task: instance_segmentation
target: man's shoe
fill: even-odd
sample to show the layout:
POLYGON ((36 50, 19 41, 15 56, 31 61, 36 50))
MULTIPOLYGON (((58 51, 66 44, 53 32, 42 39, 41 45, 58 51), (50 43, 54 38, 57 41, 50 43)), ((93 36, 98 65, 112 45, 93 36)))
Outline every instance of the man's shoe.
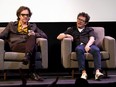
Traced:
POLYGON ((96 73, 95 76, 95 80, 99 80, 104 76, 103 73, 99 72, 100 73, 96 73))
POLYGON ((38 77, 37 81, 44 81, 44 79, 37 74, 36 73, 37 79, 38 77))
POLYGON ((81 76, 81 78, 87 80, 87 74, 85 73, 84 72, 81 76))
POLYGON ((32 73, 30 77, 32 77, 30 78, 37 81, 41 81, 45 80, 36 73, 32 73))

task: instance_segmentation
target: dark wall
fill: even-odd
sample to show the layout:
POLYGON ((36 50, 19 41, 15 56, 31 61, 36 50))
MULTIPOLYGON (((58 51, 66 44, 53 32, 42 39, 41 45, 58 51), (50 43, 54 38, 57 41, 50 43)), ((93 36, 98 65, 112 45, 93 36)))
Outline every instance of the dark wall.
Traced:
MULTIPOLYGON (((65 69, 62 67, 61 60, 61 56, 59 55, 61 55, 60 51, 61 53, 60 48, 60 41, 56 39, 57 35, 62 32, 63 32, 68 28, 66 27, 73 26, 77 23, 73 22, 45 22, 39 23, 39 22, 37 23, 36 21, 37 26, 45 32, 48 36, 48 51, 49 51, 48 55, 49 61, 49 65, 48 70, 53 71, 61 71, 65 69)), ((115 32, 116 30, 115 31, 116 27, 116 22, 91 22, 87 25, 90 26, 100 26, 105 28, 105 34, 113 37, 116 38, 115 32)), ((7 25, 7 23, 0 23, 0 28, 2 25, 2 27, 7 25)))

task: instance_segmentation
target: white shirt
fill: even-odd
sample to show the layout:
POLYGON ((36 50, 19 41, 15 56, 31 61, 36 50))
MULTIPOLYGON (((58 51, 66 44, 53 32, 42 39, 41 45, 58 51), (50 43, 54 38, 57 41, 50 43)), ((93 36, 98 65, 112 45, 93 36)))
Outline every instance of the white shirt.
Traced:
POLYGON ((78 28, 78 31, 81 32, 83 32, 81 31, 85 28, 78 28))
MULTIPOLYGON (((78 31, 81 32, 83 32, 81 31, 85 28, 78 28, 78 31)), ((80 43, 81 46, 83 43, 80 43)))

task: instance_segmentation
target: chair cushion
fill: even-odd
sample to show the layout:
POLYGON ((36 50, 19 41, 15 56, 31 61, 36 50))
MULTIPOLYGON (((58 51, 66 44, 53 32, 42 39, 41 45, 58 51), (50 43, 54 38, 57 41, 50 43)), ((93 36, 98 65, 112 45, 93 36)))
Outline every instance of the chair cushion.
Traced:
POLYGON ((22 61, 24 58, 25 54, 24 53, 14 52, 5 52, 5 55, 4 60, 7 61, 22 61))
MULTIPOLYGON (((101 51, 100 54, 101 52, 101 56, 102 60, 108 60, 109 58, 109 53, 105 51, 101 51)), ((89 53, 85 53, 86 59, 86 60, 91 61, 93 61, 93 56, 89 53)), ((71 55, 71 60, 77 61, 76 54, 76 52, 72 52, 71 55)))

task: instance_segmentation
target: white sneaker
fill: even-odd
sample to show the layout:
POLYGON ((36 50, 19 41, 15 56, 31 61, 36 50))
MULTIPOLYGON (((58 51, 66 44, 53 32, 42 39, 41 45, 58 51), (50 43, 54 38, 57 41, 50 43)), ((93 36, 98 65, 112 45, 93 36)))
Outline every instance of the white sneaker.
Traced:
POLYGON ((81 78, 87 80, 87 74, 85 73, 84 72, 81 76, 81 78))
POLYGON ((100 73, 96 73, 95 76, 95 80, 99 80, 104 76, 103 73, 99 72, 100 73))

